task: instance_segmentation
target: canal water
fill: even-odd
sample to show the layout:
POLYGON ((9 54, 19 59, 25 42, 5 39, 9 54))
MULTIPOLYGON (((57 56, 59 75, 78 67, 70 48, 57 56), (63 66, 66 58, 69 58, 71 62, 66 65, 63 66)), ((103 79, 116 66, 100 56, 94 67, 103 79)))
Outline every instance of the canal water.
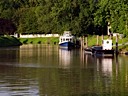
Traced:
POLYGON ((67 51, 69 50, 65 50, 59 49, 57 45, 33 45, 29 44, 27 45, 23 45, 19 47, 3 48, 0 49, 0 96, 127 96, 128 94, 128 56, 122 55, 117 57, 111 58, 107 58, 95 57, 85 54, 83 50, 78 49, 67 51))

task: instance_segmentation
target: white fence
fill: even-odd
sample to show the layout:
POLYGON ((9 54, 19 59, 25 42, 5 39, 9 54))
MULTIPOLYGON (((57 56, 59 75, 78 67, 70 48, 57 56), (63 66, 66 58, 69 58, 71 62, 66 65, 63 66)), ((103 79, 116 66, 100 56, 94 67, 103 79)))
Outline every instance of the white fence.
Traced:
MULTIPOLYGON (((28 34, 24 35, 20 34, 19 37, 22 38, 31 38, 44 37, 59 37, 59 34, 28 34)), ((17 33, 16 35, 15 33, 14 37, 18 37, 17 33)))

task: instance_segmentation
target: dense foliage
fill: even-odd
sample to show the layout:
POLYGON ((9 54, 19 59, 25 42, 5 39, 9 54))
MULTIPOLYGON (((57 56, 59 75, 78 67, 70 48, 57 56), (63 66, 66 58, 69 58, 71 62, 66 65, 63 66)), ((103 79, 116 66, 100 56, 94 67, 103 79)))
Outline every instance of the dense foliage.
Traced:
POLYGON ((112 28, 111 29, 112 32, 117 32, 122 33, 127 35, 128 33, 128 6, 128 0, 0 0, 0 18, 9 19, 7 20, 13 21, 13 22, 17 28, 17 32, 20 33, 27 33, 31 34, 38 33, 46 33, 44 34, 51 33, 57 33, 61 34, 64 30, 70 30, 76 35, 94 34, 92 33, 100 34, 105 33, 107 29, 107 25, 109 21, 112 28))
POLYGON ((5 34, 9 35, 14 34, 15 30, 16 32, 16 27, 12 21, 7 19, 0 18, 0 35, 4 35, 5 34))
POLYGON ((95 23, 97 26, 97 24, 101 26, 104 25, 104 24, 109 22, 111 27, 111 31, 114 32, 122 33, 123 34, 128 35, 128 22, 127 24, 128 20, 128 0, 99 0, 99 3, 97 4, 98 8, 96 12, 96 13, 93 14, 95 15, 94 18, 95 23))

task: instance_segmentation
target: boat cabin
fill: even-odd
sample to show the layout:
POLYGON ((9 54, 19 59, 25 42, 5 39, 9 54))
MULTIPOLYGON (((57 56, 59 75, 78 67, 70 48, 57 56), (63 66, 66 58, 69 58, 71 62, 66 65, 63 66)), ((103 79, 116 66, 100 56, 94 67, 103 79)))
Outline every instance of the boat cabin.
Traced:
POLYGON ((102 43, 103 50, 112 50, 112 40, 106 39, 108 40, 103 40, 103 45, 102 43))
POLYGON ((72 36, 71 33, 71 31, 64 31, 63 36, 72 36))
POLYGON ((60 40, 60 44, 62 42, 74 42, 74 36, 72 36, 70 31, 64 31, 64 34, 61 36, 60 36, 59 40, 60 38, 59 42, 60 40))

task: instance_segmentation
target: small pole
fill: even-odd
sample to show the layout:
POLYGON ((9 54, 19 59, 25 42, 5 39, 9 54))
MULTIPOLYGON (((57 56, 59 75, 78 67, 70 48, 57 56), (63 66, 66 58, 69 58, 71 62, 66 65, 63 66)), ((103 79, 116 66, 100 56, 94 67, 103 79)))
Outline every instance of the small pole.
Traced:
POLYGON ((102 44, 100 45, 103 45, 104 35, 102 33, 102 44))
POLYGON ((84 48, 84 42, 85 44, 84 39, 85 39, 83 35, 83 50, 84 48))
POLYGON ((99 45, 99 36, 97 34, 97 45, 99 45))
POLYGON ((88 40, 87 36, 85 37, 86 43, 86 49, 88 46, 88 40))
POLYGON ((116 56, 118 53, 118 35, 116 33, 116 56))
POLYGON ((82 49, 83 45, 82 47, 83 42, 82 37, 80 37, 81 47, 82 50, 83 48, 82 49))
POLYGON ((111 33, 110 35, 110 39, 112 39, 111 33))

